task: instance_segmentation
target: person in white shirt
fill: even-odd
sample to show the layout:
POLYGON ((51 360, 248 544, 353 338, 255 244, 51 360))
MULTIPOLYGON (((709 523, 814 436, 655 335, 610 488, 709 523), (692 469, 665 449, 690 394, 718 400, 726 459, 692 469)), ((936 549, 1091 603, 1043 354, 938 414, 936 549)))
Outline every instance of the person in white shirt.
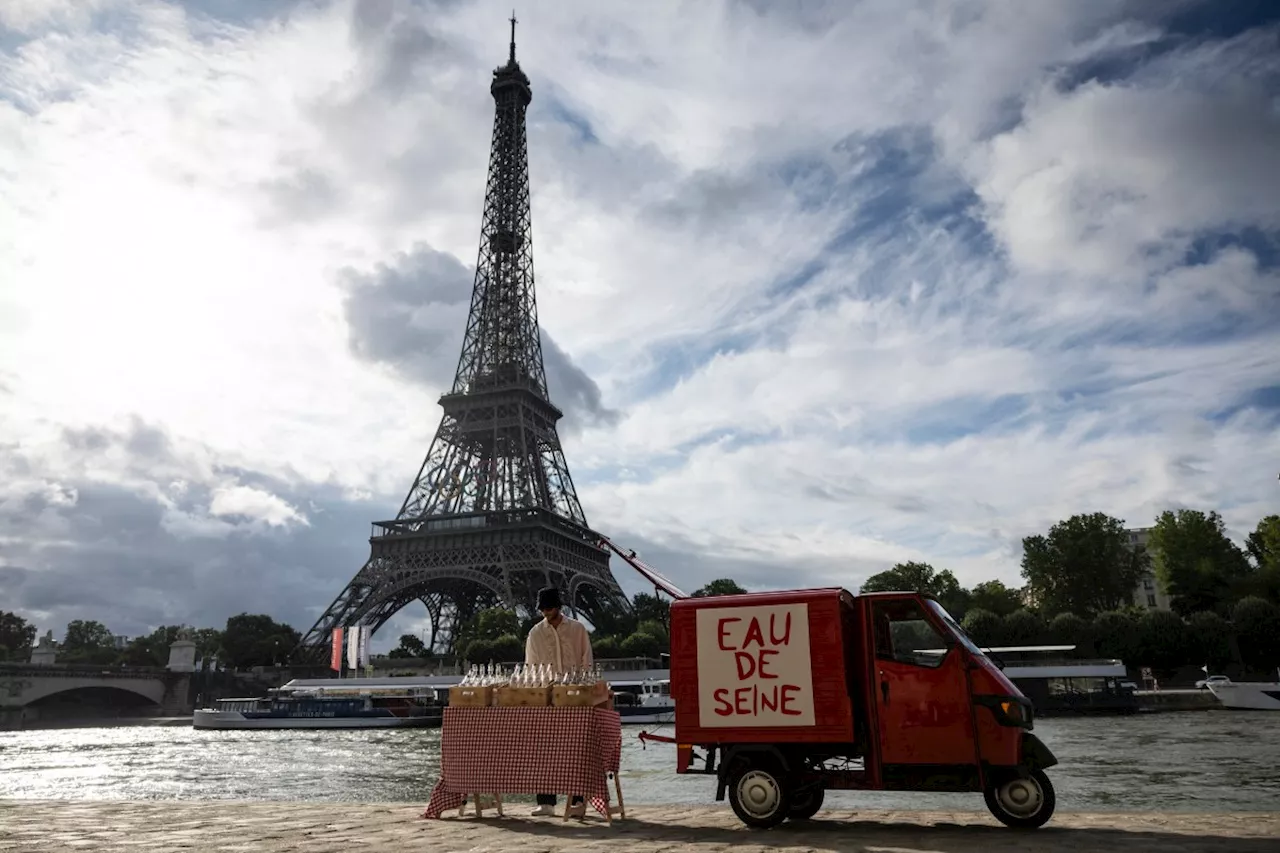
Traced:
MULTIPOLYGON (((562 604, 558 590, 552 587, 539 590, 537 608, 543 614, 543 620, 534 625, 527 636, 525 664, 534 666, 547 665, 558 674, 571 670, 589 668, 594 664, 588 631, 582 623, 565 616, 561 610, 562 604)), ((537 806, 531 813, 536 816, 555 814, 556 794, 537 794, 537 806)), ((571 816, 582 817, 585 813, 585 804, 580 796, 571 800, 570 811, 571 816)))
POLYGON ((590 668, 594 663, 588 630, 582 623, 565 616, 561 609, 562 604, 558 590, 549 586, 539 591, 537 607, 545 618, 533 626, 527 637, 525 664, 530 665, 548 665, 558 674, 577 669, 590 668))

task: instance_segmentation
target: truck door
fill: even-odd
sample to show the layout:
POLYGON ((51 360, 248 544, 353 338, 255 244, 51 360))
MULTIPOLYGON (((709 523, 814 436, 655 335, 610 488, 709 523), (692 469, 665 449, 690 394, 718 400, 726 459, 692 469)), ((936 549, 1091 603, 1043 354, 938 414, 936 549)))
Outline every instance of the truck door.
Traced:
POLYGON ((881 753, 880 758, 886 783, 891 785, 895 777, 906 784, 909 779, 960 772, 967 777, 977 762, 967 677, 960 649, 948 643, 917 598, 872 598, 869 607, 874 654, 870 692, 876 705, 881 753), (972 769, 961 771, 960 764, 972 769))

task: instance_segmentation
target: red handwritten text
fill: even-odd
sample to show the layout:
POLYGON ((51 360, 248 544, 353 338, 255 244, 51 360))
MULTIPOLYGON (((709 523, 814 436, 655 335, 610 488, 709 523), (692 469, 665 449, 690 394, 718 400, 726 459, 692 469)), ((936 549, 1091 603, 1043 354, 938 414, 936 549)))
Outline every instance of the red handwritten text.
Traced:
POLYGON ((756 716, 763 712, 771 712, 789 716, 800 716, 803 712, 797 705, 801 689, 798 685, 778 682, 781 676, 773 667, 780 648, 789 645, 791 637, 791 613, 787 612, 780 619, 777 613, 768 616, 767 643, 765 628, 759 618, 751 617, 739 642, 734 642, 735 624, 744 621, 737 617, 727 617, 717 620, 717 642, 720 650, 733 653, 739 688, 717 688, 713 693, 716 714, 720 716, 756 716))

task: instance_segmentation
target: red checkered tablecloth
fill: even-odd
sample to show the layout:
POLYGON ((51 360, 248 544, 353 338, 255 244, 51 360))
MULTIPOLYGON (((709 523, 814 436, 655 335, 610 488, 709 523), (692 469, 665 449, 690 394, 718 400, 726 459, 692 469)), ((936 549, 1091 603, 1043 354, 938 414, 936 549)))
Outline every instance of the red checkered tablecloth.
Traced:
POLYGON ((444 811, 461 806, 464 795, 480 793, 515 794, 551 793, 587 797, 595 809, 607 817, 609 804, 607 774, 619 772, 622 730, 618 713, 600 708, 538 707, 499 707, 477 708, 449 707, 444 710, 441 734, 442 773, 423 816, 437 819, 444 811))

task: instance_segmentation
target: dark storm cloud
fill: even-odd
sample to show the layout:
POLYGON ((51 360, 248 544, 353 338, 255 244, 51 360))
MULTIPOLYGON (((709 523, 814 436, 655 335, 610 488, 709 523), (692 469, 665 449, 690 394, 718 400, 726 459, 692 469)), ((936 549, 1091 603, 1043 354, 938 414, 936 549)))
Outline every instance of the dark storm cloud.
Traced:
MULTIPOLYGON (((541 335, 544 363, 547 377, 548 393, 553 402, 565 412, 567 417, 572 413, 574 419, 580 419, 589 425, 612 426, 620 420, 621 412, 603 406, 601 392, 597 383, 572 361, 571 357, 562 349, 546 331, 542 330, 541 335)), ((571 420, 569 428, 575 427, 571 420)))
MULTIPOLYGON (((343 274, 348 291, 344 304, 351 352, 364 360, 387 365, 406 378, 435 387, 450 386, 454 375, 465 329, 474 273, 453 256, 419 243, 409 252, 400 254, 389 264, 381 264, 368 274, 347 269, 343 274)), ((562 428, 571 432, 585 425, 613 425, 620 414, 604 406, 600 388, 543 329, 541 335, 549 396, 567 415, 562 428)))
POLYGON ((370 362, 386 364, 407 378, 434 386, 450 384, 456 368, 469 305, 468 300, 473 281, 471 273, 454 256, 419 243, 409 253, 401 253, 389 264, 380 264, 371 272, 343 271, 348 290, 344 305, 350 349, 355 355, 370 362))
POLYGON ((179 623, 220 627, 228 616, 243 612, 266 613, 304 632, 366 560, 368 521, 392 512, 393 507, 347 501, 325 486, 298 491, 264 474, 231 478, 220 470, 210 482, 208 466, 177 451, 162 431, 140 424, 121 432, 98 429, 65 432, 58 472, 77 471, 106 460, 123 463, 124 471, 149 472, 144 478, 127 474, 119 479, 128 485, 105 483, 89 476, 56 472, 17 451, 0 456, 0 600, 38 622, 41 633, 51 628, 58 637, 72 619, 94 619, 117 633, 133 637, 157 625, 179 623), (308 523, 271 526, 238 515, 211 516, 210 505, 215 488, 254 484, 304 513, 308 523))

